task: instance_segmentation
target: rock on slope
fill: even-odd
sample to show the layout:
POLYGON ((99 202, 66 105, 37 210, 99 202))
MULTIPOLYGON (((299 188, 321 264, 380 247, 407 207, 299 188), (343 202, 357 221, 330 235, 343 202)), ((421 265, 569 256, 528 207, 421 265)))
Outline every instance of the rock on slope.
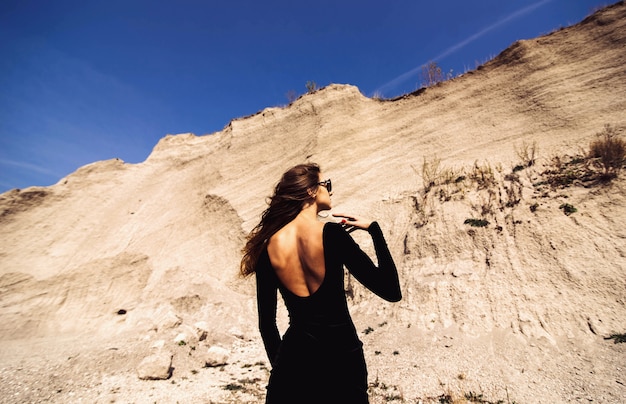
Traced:
MULTIPOLYGON (((27 359, 22 347, 44 341, 67 357, 82 344, 60 342, 89 340, 98 350, 97 360, 122 373, 141 360, 125 350, 116 357, 101 352, 102 345, 112 340, 119 346, 148 347, 160 338, 168 341, 200 320, 210 325, 208 341, 231 347, 250 342, 248 361, 264 360, 256 330, 253 283, 236 279, 240 250, 246 233, 255 224, 275 181, 288 166, 304 161, 317 161, 335 183, 334 209, 369 215, 380 220, 400 269, 405 298, 399 305, 384 304, 350 281, 351 303, 357 324, 362 327, 376 397, 386 397, 381 385, 392 386, 407 400, 455 391, 479 391, 489 397, 526 402, 563 402, 590 397, 599 402, 618 402, 626 396, 620 364, 626 363, 623 346, 606 342, 603 337, 626 331, 626 206, 623 175, 608 186, 545 188, 535 186, 551 157, 580 152, 606 124, 626 128, 626 8, 621 1, 576 25, 536 39, 520 41, 477 70, 395 100, 367 99, 353 86, 333 85, 301 97, 286 108, 269 108, 249 117, 233 120, 223 131, 208 136, 180 135, 163 137, 145 163, 131 165, 115 159, 85 166, 51 187, 10 191, 0 196, 0 272, 2 360, 10 370, 27 359), (423 162, 439 162, 440 173, 492 172, 494 181, 486 187, 471 179, 425 191, 423 162), (534 143, 539 148, 538 164, 513 176, 520 150, 534 143), (465 218, 487 218, 491 224, 477 229, 464 224, 465 218), (567 202, 579 209, 568 217, 558 207, 567 202)), ((82 395, 97 401, 111 398, 88 387, 110 383, 112 373, 98 368, 105 380, 83 382, 82 395)), ((132 385, 124 399, 113 393, 112 400, 137 401, 146 385, 132 385)), ((3 372, 6 397, 13 397, 14 380, 10 371, 3 372)), ((175 368, 184 369, 186 350, 174 358, 175 368)), ((85 361, 85 371, 93 371, 98 362, 85 361)), ((355 235, 364 248, 370 248, 366 237, 355 235)), ((161 384, 160 400, 171 400, 161 384)), ((253 383, 261 385, 268 372, 262 373, 253 383)), ((200 393, 190 387, 188 399, 200 393)), ((71 371, 51 359, 52 366, 71 371)), ((70 399, 59 392, 55 400, 70 399)))

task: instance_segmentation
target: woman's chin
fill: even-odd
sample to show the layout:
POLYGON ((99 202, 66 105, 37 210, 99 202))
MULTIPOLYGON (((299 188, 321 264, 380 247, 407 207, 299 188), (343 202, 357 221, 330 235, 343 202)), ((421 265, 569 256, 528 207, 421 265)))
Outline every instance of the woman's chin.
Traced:
POLYGON ((327 204, 323 205, 319 205, 318 208, 318 212, 328 211, 332 209, 332 205, 330 204, 327 204))

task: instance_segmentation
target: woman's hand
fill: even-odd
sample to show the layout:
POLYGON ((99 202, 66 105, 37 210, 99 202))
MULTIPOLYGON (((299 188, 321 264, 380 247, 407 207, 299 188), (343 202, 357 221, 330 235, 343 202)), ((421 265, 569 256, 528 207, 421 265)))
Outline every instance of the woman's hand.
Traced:
POLYGON ((373 221, 365 219, 351 215, 347 215, 342 213, 333 213, 333 217, 343 218, 340 223, 345 230, 349 232, 354 231, 358 229, 367 230, 373 221))

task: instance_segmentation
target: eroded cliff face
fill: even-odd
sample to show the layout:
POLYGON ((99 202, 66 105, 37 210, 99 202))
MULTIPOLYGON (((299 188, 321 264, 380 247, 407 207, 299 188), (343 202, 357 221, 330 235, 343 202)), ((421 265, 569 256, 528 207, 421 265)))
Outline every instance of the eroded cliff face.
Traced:
MULTIPOLYGON (((366 98, 352 85, 333 85, 303 96, 285 108, 268 108, 248 117, 233 120, 223 131, 207 136, 179 135, 163 137, 145 163, 133 165, 116 160, 93 163, 78 170, 52 187, 12 191, 2 195, 2 249, 0 259, 6 292, 11 296, 11 274, 22 274, 42 283, 62 276, 67 289, 89 269, 105 280, 126 257, 142 257, 148 276, 120 298, 131 303, 111 305, 111 313, 120 305, 152 306, 189 293, 190 283, 235 293, 245 291, 245 297, 234 297, 233 305, 249 297, 250 287, 236 278, 240 249, 247 231, 256 223, 275 182, 286 168, 303 161, 317 161, 336 184, 335 209, 371 214, 382 220, 406 280, 406 304, 421 314, 420 327, 430 328, 432 324, 520 328, 531 309, 510 309, 528 301, 532 306, 537 300, 528 296, 528 282, 554 283, 552 290, 531 292, 540 299, 558 304, 558 291, 579 276, 595 277, 599 271, 624 269, 623 252, 614 240, 622 238, 622 204, 614 203, 623 195, 614 189, 570 190, 573 195, 600 205, 610 197, 600 211, 589 210, 572 219, 551 208, 531 214, 526 206, 536 202, 531 179, 537 172, 526 174, 520 205, 495 212, 495 224, 503 230, 480 229, 470 236, 462 219, 473 214, 471 196, 484 197, 467 184, 468 199, 445 203, 434 199, 429 225, 415 229, 415 216, 423 213, 414 201, 424 197, 422 163, 439 160, 441 168, 462 171, 478 163, 499 169, 501 178, 516 165, 518 148, 536 145, 539 161, 548 161, 553 155, 579 152, 606 123, 619 127, 626 124, 623 113, 626 108, 626 29, 623 5, 617 5, 572 27, 536 39, 518 42, 482 68, 431 88, 395 100, 383 101, 366 98), (470 276, 437 281, 431 275, 460 272, 470 276), (596 250, 612 244, 616 249, 589 260, 596 250), (502 294, 509 300, 504 304, 495 297, 502 294), (418 309, 417 301, 432 306, 418 309), (602 232, 593 224, 603 222, 602 232)), ((580 331, 589 329, 581 318, 593 314, 563 315, 556 309, 529 316, 545 328, 571 320, 580 331)), ((65 292, 46 292, 52 299, 40 321, 50 321, 49 311, 67 312, 65 292)), ((111 285, 91 289, 89 295, 108 293, 111 285)), ((21 312, 20 299, 6 309, 21 312)), ((579 309, 585 305, 578 301, 565 305, 579 309)))

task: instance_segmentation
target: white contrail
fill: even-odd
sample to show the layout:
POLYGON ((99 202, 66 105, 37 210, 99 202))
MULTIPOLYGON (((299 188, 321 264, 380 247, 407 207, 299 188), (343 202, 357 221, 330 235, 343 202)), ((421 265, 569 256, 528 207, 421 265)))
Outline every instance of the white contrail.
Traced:
MULTIPOLYGON (((448 48, 428 61, 437 61, 457 51, 491 31, 510 21, 529 13, 554 0, 543 0, 516 11, 503 19, 483 29, 460 42, 448 48)), ((392 89, 416 74, 426 65, 426 63, 416 67, 411 70, 404 73, 379 87, 374 93, 382 93, 386 90, 392 89)))

